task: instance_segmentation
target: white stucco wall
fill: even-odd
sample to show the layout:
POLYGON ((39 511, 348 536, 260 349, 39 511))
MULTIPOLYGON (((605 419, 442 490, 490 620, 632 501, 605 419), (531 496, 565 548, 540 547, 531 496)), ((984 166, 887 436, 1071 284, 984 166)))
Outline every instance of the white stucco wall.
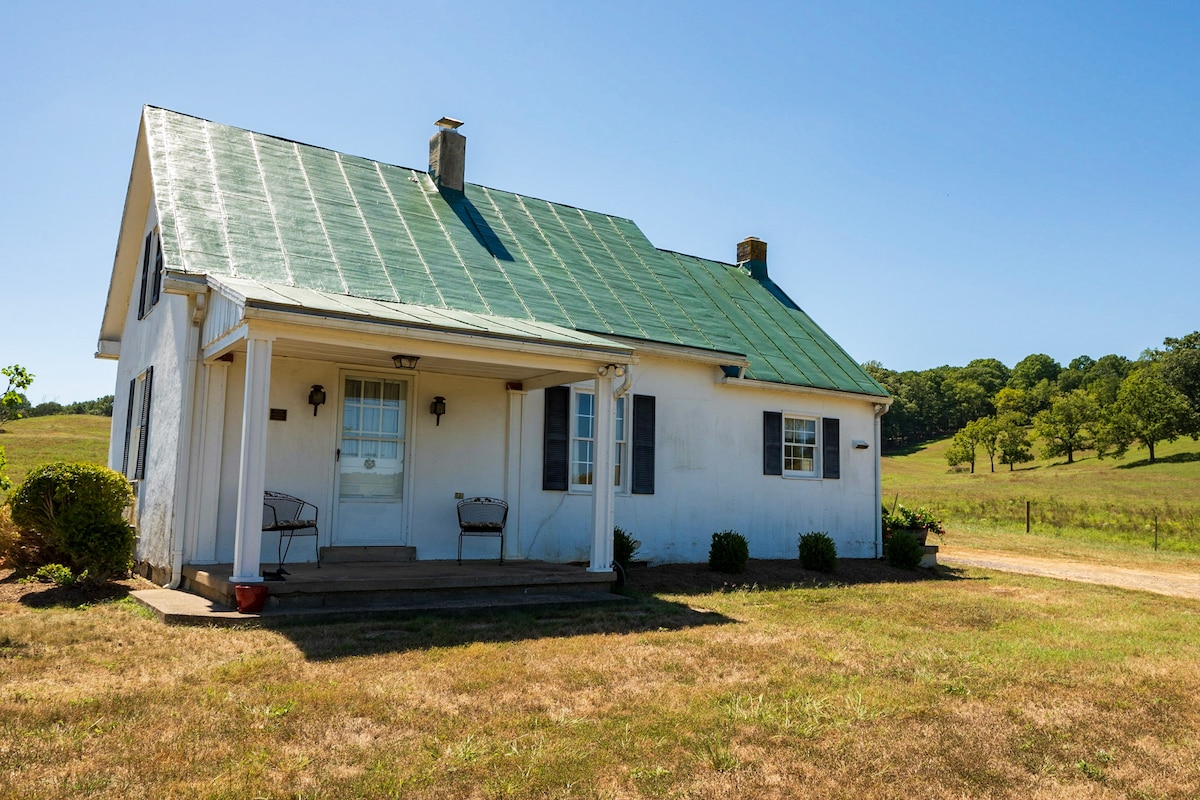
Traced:
MULTIPOLYGON (((648 356, 634 369, 635 379, 630 393, 656 396, 656 483, 654 495, 617 494, 614 522, 642 542, 639 557, 659 562, 706 562, 712 533, 733 528, 749 538, 751 558, 795 558, 799 533, 815 530, 829 532, 843 557, 873 557, 876 520, 874 414, 871 402, 815 393, 752 389, 718 384, 714 367, 648 356), (841 475, 839 479, 786 478, 763 475, 762 412, 777 411, 840 419, 841 475), (870 450, 854 450, 851 443, 855 438, 871 442, 870 450)), ((527 557, 556 561, 584 561, 588 558, 590 493, 541 492, 543 391, 534 391, 526 398, 524 427, 528 434, 522 477, 521 538, 527 557)))
MULTIPOLYGON (((159 300, 140 321, 137 317, 141 280, 141 255, 139 251, 139 268, 132 290, 132 298, 123 331, 117 373, 108 466, 120 472, 128 433, 129 383, 149 367, 154 367, 145 478, 136 482, 138 539, 134 558, 159 566, 170 565, 171 534, 176 512, 175 483, 177 475, 183 387, 183 371, 187 362, 187 336, 190 323, 189 298, 162 293, 159 300)), ((142 238, 158 224, 152 203, 142 238)), ((137 451, 137 441, 131 441, 128 474, 132 475, 137 451)), ((135 398, 135 410, 141 399, 135 398)))

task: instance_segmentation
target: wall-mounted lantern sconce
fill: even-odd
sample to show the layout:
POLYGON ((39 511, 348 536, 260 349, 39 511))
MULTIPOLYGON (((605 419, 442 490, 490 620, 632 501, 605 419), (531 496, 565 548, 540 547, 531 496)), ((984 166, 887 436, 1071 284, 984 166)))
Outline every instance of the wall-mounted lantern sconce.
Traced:
POLYGON ((318 407, 326 402, 326 394, 322 385, 313 385, 308 396, 308 403, 314 407, 314 417, 317 416, 318 407))
POLYGON ((429 412, 437 417, 436 425, 440 427, 440 417, 446 413, 446 401, 444 397, 440 396, 436 396, 431 403, 429 412))
POLYGON ((407 355, 394 355, 392 358, 395 368, 400 369, 412 370, 416 368, 417 363, 419 360, 419 356, 407 355))

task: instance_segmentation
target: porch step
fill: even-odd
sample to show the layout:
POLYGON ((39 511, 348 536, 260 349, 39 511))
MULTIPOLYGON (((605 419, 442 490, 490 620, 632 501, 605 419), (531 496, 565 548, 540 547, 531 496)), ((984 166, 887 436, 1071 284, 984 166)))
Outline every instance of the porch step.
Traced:
POLYGON ((411 562, 416 560, 416 548, 409 546, 333 546, 321 548, 321 563, 335 564, 352 563, 386 563, 411 562))
MULTIPOLYGON (((582 567, 533 561, 505 562, 464 562, 461 566, 452 560, 437 561, 323 563, 319 569, 315 564, 289 564, 286 581, 269 581, 268 611, 272 613, 307 612, 311 610, 458 607, 465 602, 468 607, 502 606, 535 598, 561 598, 565 601, 593 594, 598 599, 610 594, 615 575, 611 572, 590 573, 582 567)), ((233 585, 229 579, 233 565, 215 565, 210 567, 184 566, 180 588, 227 607, 235 606, 233 585)))

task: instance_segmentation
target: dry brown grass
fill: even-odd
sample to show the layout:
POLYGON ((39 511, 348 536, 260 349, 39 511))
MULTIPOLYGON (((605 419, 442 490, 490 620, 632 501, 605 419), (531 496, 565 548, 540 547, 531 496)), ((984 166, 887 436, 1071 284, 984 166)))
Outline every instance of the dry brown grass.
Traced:
POLYGON ((1200 796, 1200 603, 1010 575, 959 573, 919 582, 879 564, 850 583, 817 585, 795 565, 753 565, 743 584, 713 591, 695 586, 703 575, 684 569, 633 571, 633 582, 656 590, 618 608, 390 619, 246 629, 167 628, 143 616, 128 601, 32 609, 10 583, 0 601, 0 797, 158 797, 675 798, 792 797, 1186 798, 1200 796))

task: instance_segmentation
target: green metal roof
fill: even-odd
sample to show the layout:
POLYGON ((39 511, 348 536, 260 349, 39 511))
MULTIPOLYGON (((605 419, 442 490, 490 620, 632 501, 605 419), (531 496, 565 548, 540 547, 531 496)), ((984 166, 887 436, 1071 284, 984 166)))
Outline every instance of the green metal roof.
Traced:
POLYGON ((886 392, 769 280, 760 283, 737 266, 659 251, 630 220, 467 183, 464 193, 441 192, 426 172, 390 165, 147 106, 144 110, 146 139, 166 267, 180 272, 249 279, 268 285, 529 322, 603 336, 612 335, 747 356, 747 378, 884 396, 886 392))

